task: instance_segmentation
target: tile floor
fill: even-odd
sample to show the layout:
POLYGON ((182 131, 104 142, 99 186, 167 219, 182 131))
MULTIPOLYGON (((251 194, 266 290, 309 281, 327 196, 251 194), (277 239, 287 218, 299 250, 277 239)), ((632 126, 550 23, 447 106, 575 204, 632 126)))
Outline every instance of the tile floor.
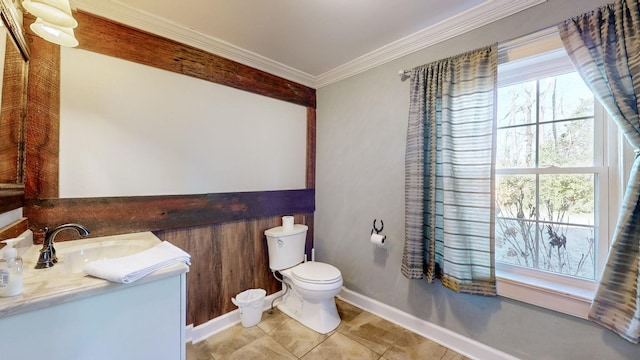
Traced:
POLYGON ((239 324, 235 326, 195 344, 187 344, 186 360, 253 359, 329 359, 333 360, 346 359, 379 359, 383 360, 412 359, 469 360, 466 357, 383 319, 338 299, 336 301, 342 321, 337 329, 325 335, 319 334, 305 327, 277 310, 272 315, 267 311, 263 313, 262 320, 256 327, 244 328, 239 324))

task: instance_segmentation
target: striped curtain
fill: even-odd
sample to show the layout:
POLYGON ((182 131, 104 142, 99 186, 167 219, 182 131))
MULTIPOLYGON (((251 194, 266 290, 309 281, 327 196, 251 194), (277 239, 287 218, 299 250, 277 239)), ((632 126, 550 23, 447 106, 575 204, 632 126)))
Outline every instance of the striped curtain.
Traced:
POLYGON ((612 241, 609 256, 591 307, 589 318, 607 328, 612 330, 631 342, 638 343, 640 339, 640 176, 639 168, 640 164, 640 119, 638 114, 640 87, 640 14, 638 0, 632 1, 620 1, 585 14, 565 21, 558 26, 566 50, 584 80, 622 130, 630 143, 636 150, 636 158, 625 193, 624 199, 612 241))
POLYGON ((423 278, 423 273, 429 283, 438 277, 446 287, 458 292, 487 295, 496 295, 494 260, 494 176, 495 160, 494 147, 496 81, 497 77, 497 52, 495 45, 412 69, 411 77, 411 91, 405 163, 405 241, 401 271, 408 278, 423 278))

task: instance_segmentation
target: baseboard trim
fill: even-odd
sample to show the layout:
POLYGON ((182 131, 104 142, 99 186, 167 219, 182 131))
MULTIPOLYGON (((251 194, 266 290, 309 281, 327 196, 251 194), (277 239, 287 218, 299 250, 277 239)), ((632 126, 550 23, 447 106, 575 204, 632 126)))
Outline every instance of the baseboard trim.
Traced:
POLYGON ((342 300, 418 334, 472 359, 513 360, 518 360, 518 358, 464 336, 442 327, 416 317, 410 314, 343 287, 337 297, 342 300))
MULTIPOLYGON (((186 326, 185 335, 186 342, 197 343, 215 334, 225 330, 241 322, 239 309, 237 309, 230 312, 210 320, 207 322, 194 327, 192 323, 186 326)), ((263 311, 270 309, 271 305, 271 301, 282 293, 282 290, 266 297, 264 302, 263 311)))

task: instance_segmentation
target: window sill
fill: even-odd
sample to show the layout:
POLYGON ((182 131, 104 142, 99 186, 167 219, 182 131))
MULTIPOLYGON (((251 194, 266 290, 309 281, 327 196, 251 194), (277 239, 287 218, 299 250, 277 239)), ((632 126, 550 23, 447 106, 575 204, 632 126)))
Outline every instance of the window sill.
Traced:
POLYGON ((583 319, 587 319, 594 291, 565 284, 560 284, 546 280, 520 274, 515 274, 497 270, 497 289, 498 295, 545 308, 551 310, 578 317, 583 319))

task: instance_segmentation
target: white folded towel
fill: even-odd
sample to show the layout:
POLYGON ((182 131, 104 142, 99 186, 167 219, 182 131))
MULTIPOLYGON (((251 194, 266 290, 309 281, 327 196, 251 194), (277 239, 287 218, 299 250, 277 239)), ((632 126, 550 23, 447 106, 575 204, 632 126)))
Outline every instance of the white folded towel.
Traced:
POLYGON ((190 255, 184 251, 164 240, 163 242, 151 248, 135 254, 127 256, 90 262, 85 265, 83 270, 87 274, 114 282, 123 283, 131 283, 161 268, 166 267, 181 262, 191 266, 190 255))

